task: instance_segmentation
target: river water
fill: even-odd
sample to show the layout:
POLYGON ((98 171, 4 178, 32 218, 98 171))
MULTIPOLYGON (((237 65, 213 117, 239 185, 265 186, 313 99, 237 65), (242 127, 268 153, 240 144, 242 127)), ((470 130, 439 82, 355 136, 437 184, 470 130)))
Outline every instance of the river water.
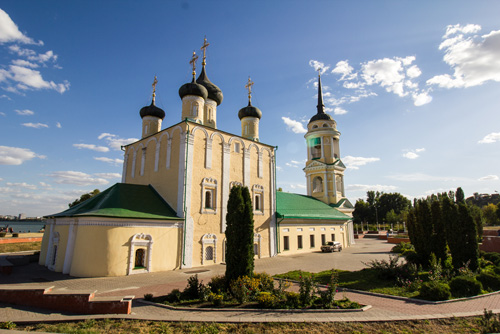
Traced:
POLYGON ((27 233, 29 232, 34 233, 38 232, 42 229, 44 228, 45 224, 44 222, 34 221, 35 222, 23 221, 4 221, 0 220, 0 227, 5 227, 7 226, 12 227, 14 233, 27 233))

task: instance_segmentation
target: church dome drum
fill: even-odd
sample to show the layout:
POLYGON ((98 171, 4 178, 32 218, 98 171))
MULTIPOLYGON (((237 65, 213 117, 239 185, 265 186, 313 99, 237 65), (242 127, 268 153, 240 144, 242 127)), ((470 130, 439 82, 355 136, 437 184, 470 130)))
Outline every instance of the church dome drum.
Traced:
POLYGON ((152 101, 151 105, 141 108, 140 113, 141 118, 143 118, 146 116, 152 116, 160 118, 163 120, 165 117, 165 112, 160 108, 155 105, 153 100, 153 103, 152 101))
POLYGON ((261 119, 262 115, 262 113, 259 108, 252 106, 249 102, 249 105, 239 110, 238 115, 238 116, 240 120, 246 117, 255 117, 259 119, 261 119))
POLYGON ((196 83, 193 78, 193 82, 187 83, 181 86, 179 90, 179 95, 181 99, 186 96, 191 95, 202 97, 204 99, 206 99, 209 95, 208 91, 207 90, 203 85, 196 83))

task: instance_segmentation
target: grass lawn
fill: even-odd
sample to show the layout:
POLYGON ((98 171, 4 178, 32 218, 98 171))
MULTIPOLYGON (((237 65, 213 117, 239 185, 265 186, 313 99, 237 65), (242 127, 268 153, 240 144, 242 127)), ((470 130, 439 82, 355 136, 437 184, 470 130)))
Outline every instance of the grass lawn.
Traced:
MULTIPOLYGON (((387 294, 406 297, 414 297, 418 295, 418 291, 414 292, 407 292, 404 288, 396 286, 393 281, 382 279, 378 277, 376 271, 371 269, 364 269, 359 271, 348 271, 336 270, 339 274, 339 286, 347 288, 379 293, 387 294)), ((284 278, 299 281, 301 273, 304 277, 312 275, 312 273, 306 272, 301 272, 297 270, 295 271, 291 271, 283 274, 275 275, 275 277, 284 278)), ((327 284, 330 276, 330 270, 327 270, 314 274, 314 281, 320 284, 327 284)))
POLYGON ((481 331, 480 317, 472 317, 470 318, 454 318, 434 320, 381 322, 343 322, 321 323, 210 323, 172 322, 104 319, 105 320, 89 320, 82 322, 58 323, 43 324, 43 323, 19 326, 10 323, 10 329, 29 331, 41 331, 57 333, 105 333, 109 334, 122 333, 231 333, 301 333, 306 332, 310 334, 341 333, 437 333, 468 333, 481 331))
POLYGON ((28 242, 26 243, 18 243, 0 244, 0 253, 7 253, 23 251, 40 250, 41 248, 41 242, 28 242))

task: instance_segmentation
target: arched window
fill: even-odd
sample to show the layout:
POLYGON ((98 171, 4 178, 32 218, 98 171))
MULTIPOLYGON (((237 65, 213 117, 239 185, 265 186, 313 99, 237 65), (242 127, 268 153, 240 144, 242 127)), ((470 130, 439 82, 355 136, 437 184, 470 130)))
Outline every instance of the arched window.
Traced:
POLYGON ((313 193, 322 192, 323 192, 323 185, 322 178, 320 177, 315 177, 313 180, 313 193))
POLYGON ((208 261, 213 261, 214 257, 214 250, 212 246, 207 246, 205 249, 205 260, 208 261))
POLYGON ((212 201, 212 191, 210 190, 206 190, 205 193, 205 208, 211 209, 213 208, 212 201))
POLYGON ((311 151, 312 159, 317 159, 321 158, 321 138, 317 137, 319 138, 313 138, 311 141, 311 151))
POLYGON ((254 199, 255 206, 255 210, 260 210, 260 195, 255 195, 255 201, 254 199))
POLYGON ((136 250, 135 255, 135 268, 144 268, 145 266, 145 250, 142 248, 140 248, 136 250))
POLYGON ((318 125, 313 125, 312 129, 313 128, 314 129, 318 128, 318 125))
POLYGON ((198 115, 198 110, 199 106, 198 103, 194 102, 192 106, 192 110, 191 114, 193 117, 197 117, 198 115))
POLYGON ((128 268, 128 275, 140 273, 144 273, 151 272, 152 268, 151 264, 152 262, 152 247, 153 243, 152 236, 148 234, 138 233, 133 235, 130 241, 130 248, 128 268))

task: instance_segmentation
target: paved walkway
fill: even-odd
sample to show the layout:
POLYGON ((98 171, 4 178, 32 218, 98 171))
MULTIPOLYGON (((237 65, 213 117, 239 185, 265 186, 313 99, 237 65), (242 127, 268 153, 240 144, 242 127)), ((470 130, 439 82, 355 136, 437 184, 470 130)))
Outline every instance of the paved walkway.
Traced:
MULTIPOLYGON (((0 304, 0 321, 30 322, 57 321, 96 318, 119 318, 173 321, 242 322, 320 322, 343 321, 382 321, 457 317, 481 315, 486 308, 500 314, 500 293, 466 300, 435 304, 430 304, 409 300, 350 291, 337 293, 338 298, 345 296, 352 300, 372 307, 365 312, 335 311, 316 311, 306 312, 296 311, 200 310, 188 311, 174 310, 134 301, 131 315, 77 315, 57 313, 50 311, 5 304, 0 304)), ((183 289, 189 276, 197 273, 199 278, 207 283, 211 276, 225 273, 225 266, 221 264, 166 272, 134 275, 122 277, 88 278, 75 278, 50 271, 36 264, 31 264, 26 266, 16 267, 10 276, 0 276, 0 284, 20 284, 32 287, 42 287, 55 286, 54 290, 97 290, 96 296, 117 296, 134 295, 140 299, 146 292, 156 295, 163 295, 175 288, 183 289)), ((315 272, 330 269, 358 270, 365 267, 364 263, 374 259, 387 259, 389 251, 393 245, 378 240, 362 239, 357 244, 338 253, 318 253, 300 254, 255 260, 256 272, 266 272, 272 275, 298 269, 315 272)))

